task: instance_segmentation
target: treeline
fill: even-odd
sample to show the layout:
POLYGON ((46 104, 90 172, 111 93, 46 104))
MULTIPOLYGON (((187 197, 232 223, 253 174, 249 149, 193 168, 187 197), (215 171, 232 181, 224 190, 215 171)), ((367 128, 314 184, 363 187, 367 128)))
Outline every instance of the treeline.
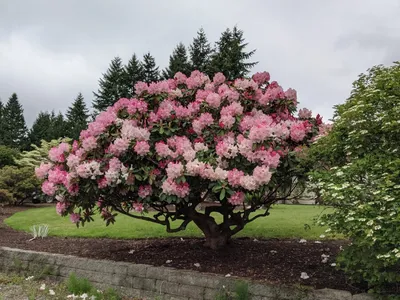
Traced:
MULTIPOLYGON (((173 50, 169 58, 169 65, 162 71, 149 51, 141 59, 134 53, 125 66, 120 56, 113 58, 107 70, 99 80, 99 87, 92 102, 94 116, 113 104, 121 98, 131 98, 135 95, 134 86, 138 81, 151 82, 172 78, 178 71, 188 75, 194 70, 198 70, 207 74, 211 77, 217 72, 221 72, 230 80, 240 77, 246 76, 257 63, 249 61, 256 50, 246 51, 248 45, 245 41, 242 30, 235 27, 229 28, 222 32, 218 41, 211 45, 204 30, 200 29, 190 45, 186 46, 180 42, 173 50)), ((24 118, 22 106, 18 100, 18 96, 15 92, 4 105, 0 100, 0 144, 12 148, 22 150, 30 149, 30 144, 39 145, 41 140, 49 141, 60 138, 67 137, 78 140, 80 131, 86 128, 90 117, 89 110, 86 105, 83 97, 80 92, 67 111, 65 115, 51 111, 40 112, 29 131, 24 118)))

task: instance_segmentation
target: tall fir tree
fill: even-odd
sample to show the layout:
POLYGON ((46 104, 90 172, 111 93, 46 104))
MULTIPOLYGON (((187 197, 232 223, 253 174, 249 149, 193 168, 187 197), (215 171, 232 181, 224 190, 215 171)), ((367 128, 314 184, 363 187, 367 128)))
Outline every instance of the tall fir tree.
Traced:
POLYGON ((33 144, 39 146, 42 139, 43 140, 49 141, 51 140, 53 136, 52 121, 52 115, 48 112, 39 112, 39 113, 31 128, 29 132, 29 141, 30 145, 33 144))
POLYGON ((17 94, 13 93, 6 104, 3 110, 3 122, 2 126, 4 131, 3 140, 4 145, 14 148, 23 149, 27 146, 27 129, 23 113, 23 109, 21 104, 19 103, 17 94))
POLYGON ((148 53, 144 55, 142 64, 143 66, 143 81, 147 83, 148 83, 160 80, 159 69, 158 65, 157 67, 156 64, 155 59, 149 52, 149 53, 148 53))
POLYGON ((79 139, 80 132, 87 128, 88 120, 89 116, 89 112, 84 101, 83 95, 80 92, 72 104, 68 109, 66 114, 67 136, 75 140, 79 139))
POLYGON ((191 67, 189 63, 188 58, 187 51, 185 46, 183 43, 179 43, 173 51, 172 55, 169 58, 169 66, 162 72, 163 74, 163 78, 166 79, 173 78, 176 73, 180 72, 186 75, 190 75, 191 71, 191 67))
POLYGON ((248 45, 243 36, 244 32, 235 26, 233 30, 227 29, 222 33, 220 39, 216 44, 215 51, 211 58, 210 69, 211 74, 218 72, 221 72, 230 80, 237 78, 243 77, 249 73, 251 68, 255 66, 258 62, 247 62, 254 54, 256 50, 252 50, 246 53, 245 49, 248 45))
POLYGON ((115 57, 111 62, 107 71, 102 76, 99 80, 99 88, 97 92, 98 93, 94 92, 95 99, 94 99, 92 104, 96 114, 102 111, 106 110, 107 107, 111 106, 121 98, 127 94, 126 87, 124 84, 124 69, 122 63, 121 57, 115 57))
POLYGON ((197 36, 193 40, 192 44, 189 47, 189 51, 191 67, 191 71, 198 70, 204 73, 208 73, 209 69, 210 58, 213 52, 210 43, 209 43, 205 32, 203 28, 199 28, 201 29, 197 32, 197 36))
POLYGON ((126 95, 123 97, 130 98, 134 97, 135 93, 134 86, 138 81, 143 81, 144 79, 144 71, 143 67, 141 63, 137 58, 136 54, 133 54, 133 55, 124 69, 124 85, 126 88, 126 95))
POLYGON ((64 117, 60 111, 57 115, 56 115, 54 111, 52 111, 51 116, 51 127, 52 125, 51 132, 51 139, 55 139, 67 137, 68 136, 67 129, 67 125, 65 120, 64 117))

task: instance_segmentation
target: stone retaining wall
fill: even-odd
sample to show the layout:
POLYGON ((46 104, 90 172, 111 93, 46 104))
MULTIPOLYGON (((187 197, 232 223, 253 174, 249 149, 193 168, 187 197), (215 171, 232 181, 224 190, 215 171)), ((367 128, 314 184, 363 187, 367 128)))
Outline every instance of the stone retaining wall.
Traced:
MULTIPOLYGON (((170 268, 103 260, 98 260, 55 254, 0 247, 0 271, 7 272, 16 272, 31 275, 41 274, 57 280, 63 280, 73 272, 78 276, 86 278, 98 287, 112 287, 117 289, 125 295, 144 299, 175 300, 181 300, 200 299, 213 300, 222 289, 233 290, 237 283, 238 279, 191 271, 187 271, 170 268)), ((360 300, 375 299, 371 296, 366 294, 351 295, 348 291, 331 290, 327 289, 315 290, 303 287, 274 286, 249 282, 249 292, 252 300, 360 300)))

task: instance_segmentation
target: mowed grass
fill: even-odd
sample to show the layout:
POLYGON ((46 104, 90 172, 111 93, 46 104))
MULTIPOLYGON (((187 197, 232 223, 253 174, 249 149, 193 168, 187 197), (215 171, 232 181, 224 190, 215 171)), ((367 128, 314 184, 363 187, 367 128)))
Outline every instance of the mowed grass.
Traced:
MULTIPOLYGON (((49 225, 49 235, 56 236, 110 238, 128 239, 151 238, 178 237, 201 237, 203 233, 192 223, 189 224, 186 230, 173 234, 167 233, 164 226, 146 221, 134 219, 123 215, 117 215, 115 224, 107 227, 102 219, 97 214, 94 218, 94 222, 86 223, 84 227, 77 228, 75 224, 71 223, 68 217, 61 217, 56 214, 55 207, 39 208, 31 209, 17 213, 5 220, 5 223, 16 230, 28 231, 32 225, 45 224, 49 225)), ((314 239, 318 240, 320 235, 327 229, 313 224, 314 217, 332 210, 321 206, 307 205, 274 205, 270 210, 270 215, 266 217, 261 217, 246 226, 245 229, 238 233, 235 237, 268 238, 295 238, 314 239)), ((222 220, 217 213, 214 217, 218 220, 222 220)), ((179 222, 173 223, 174 227, 178 226, 179 222)))

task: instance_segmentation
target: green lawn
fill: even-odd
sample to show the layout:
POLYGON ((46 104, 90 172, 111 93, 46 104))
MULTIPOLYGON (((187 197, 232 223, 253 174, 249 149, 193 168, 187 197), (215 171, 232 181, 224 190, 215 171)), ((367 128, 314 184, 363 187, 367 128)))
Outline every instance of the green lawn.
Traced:
MULTIPOLYGON (((85 237, 100 237, 130 239, 139 238, 155 238, 176 236, 185 237, 200 237, 201 233, 192 222, 186 230, 175 234, 166 233, 164 226, 140 220, 134 219, 121 215, 116 216, 116 224, 105 227, 105 222, 101 220, 99 216, 95 215, 95 222, 86 223, 84 227, 77 228, 67 217, 61 217, 56 214, 54 207, 39 208, 31 209, 17 213, 5 220, 6 224, 17 230, 29 231, 30 226, 41 224, 48 224, 50 229, 49 235, 58 236, 85 237)), ((307 205, 275 205, 270 211, 270 216, 259 218, 245 227, 246 228, 235 236, 240 237, 265 238, 293 238, 318 239, 325 229, 317 226, 313 224, 313 218, 318 215, 329 210, 321 206, 307 205), (305 224, 311 225, 310 229, 305 230, 305 224)))

